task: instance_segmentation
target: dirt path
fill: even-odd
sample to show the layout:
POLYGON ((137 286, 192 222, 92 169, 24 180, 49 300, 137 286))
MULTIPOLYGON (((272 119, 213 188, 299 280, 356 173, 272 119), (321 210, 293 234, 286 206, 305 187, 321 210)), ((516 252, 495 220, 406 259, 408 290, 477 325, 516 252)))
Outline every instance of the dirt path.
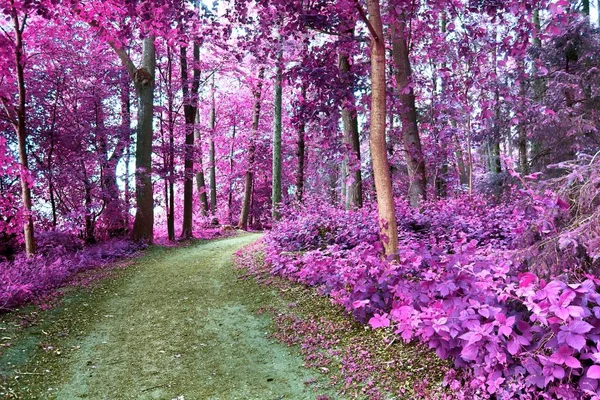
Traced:
POLYGON ((52 375, 28 384, 27 390, 33 398, 70 399, 179 399, 189 400, 218 399, 226 400, 243 399, 273 400, 278 399, 314 399, 318 393, 304 383, 314 379, 314 372, 302 368, 302 358, 293 350, 267 338, 269 317, 257 315, 257 310, 277 300, 277 294, 253 282, 238 280, 232 269, 232 255, 239 248, 257 239, 258 235, 248 235, 177 249, 153 248, 131 269, 96 296, 79 298, 72 306, 79 309, 69 311, 69 300, 65 301, 59 314, 76 315, 65 330, 69 333, 51 347, 66 349, 46 371, 44 365, 28 363, 19 367, 21 371, 35 368, 36 373, 52 375))

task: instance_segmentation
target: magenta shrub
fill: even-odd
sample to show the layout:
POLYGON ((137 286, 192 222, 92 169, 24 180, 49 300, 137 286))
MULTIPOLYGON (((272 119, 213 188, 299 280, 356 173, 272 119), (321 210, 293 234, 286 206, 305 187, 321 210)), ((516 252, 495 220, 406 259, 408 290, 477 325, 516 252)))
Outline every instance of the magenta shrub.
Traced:
POLYGON ((80 240, 73 236, 46 232, 39 238, 40 248, 40 254, 30 260, 21 253, 15 260, 0 262, 0 313, 11 309, 39 297, 48 292, 66 283, 78 272, 102 266, 106 264, 131 255, 142 247, 126 239, 114 239, 92 246, 84 247, 80 240))
POLYGON ((522 237, 524 227, 538 220, 527 218, 517 207, 494 207, 478 199, 472 202, 450 200, 428 208, 426 213, 411 212, 400 203, 401 248, 398 261, 382 260, 375 226, 365 223, 376 219, 369 211, 347 212, 319 207, 317 218, 308 211, 292 213, 265 238, 266 259, 273 273, 319 289, 372 328, 390 327, 406 341, 417 340, 427 344, 442 358, 450 358, 457 369, 447 376, 446 383, 458 398, 552 398, 575 399, 600 396, 600 295, 597 289, 600 281, 591 275, 576 282, 566 282, 563 277, 546 281, 529 272, 520 272, 521 266, 511 251, 522 237))

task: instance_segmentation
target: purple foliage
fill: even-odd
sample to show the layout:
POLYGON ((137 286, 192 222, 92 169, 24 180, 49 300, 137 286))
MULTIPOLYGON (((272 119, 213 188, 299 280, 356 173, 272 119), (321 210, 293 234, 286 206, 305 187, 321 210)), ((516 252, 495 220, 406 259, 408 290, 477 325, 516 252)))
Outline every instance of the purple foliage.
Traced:
MULTIPOLYGON (((480 200, 470 202, 451 200, 430 208, 422 215, 399 204, 401 245, 398 260, 390 261, 381 259, 381 245, 375 239, 376 227, 364 222, 377 219, 366 211, 346 212, 320 207, 316 216, 309 213, 291 214, 265 239, 267 260, 273 273, 307 285, 315 286, 358 318, 374 328, 391 326, 405 341, 417 340, 427 344, 442 358, 450 358, 458 369, 447 376, 446 382, 459 398, 488 398, 492 395, 498 398, 561 398, 565 399, 600 398, 600 281, 591 276, 576 283, 569 283, 557 278, 547 282, 530 272, 518 273, 521 266, 511 252, 528 225, 539 222, 544 210, 531 214, 530 220, 516 207, 493 207, 480 200)), ((554 200, 551 209, 562 207, 554 200)))
POLYGON ((129 256, 139 250, 140 246, 128 240, 122 239, 113 239, 96 245, 85 247, 78 238, 70 235, 46 232, 39 238, 40 254, 33 258, 27 258, 22 254, 12 261, 0 262, 0 312, 9 310, 34 299, 66 283, 76 274, 83 271, 101 266, 119 259, 129 256))

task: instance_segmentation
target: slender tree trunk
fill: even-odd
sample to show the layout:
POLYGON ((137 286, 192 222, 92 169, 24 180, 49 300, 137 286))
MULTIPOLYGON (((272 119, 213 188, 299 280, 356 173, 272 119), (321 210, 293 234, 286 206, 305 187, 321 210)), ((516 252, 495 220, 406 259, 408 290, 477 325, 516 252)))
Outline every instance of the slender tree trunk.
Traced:
MULTIPOLYGON (((305 125, 304 105, 301 105, 302 109, 300 111, 300 117, 297 128, 297 154, 298 163, 296 175, 296 186, 297 190, 296 195, 296 200, 299 202, 303 202, 304 190, 304 181, 305 159, 305 125)), ((301 96, 303 103, 306 96, 307 84, 303 81, 301 88, 301 96)))
POLYGON ((216 121, 215 82, 215 76, 214 73, 212 77, 211 100, 210 131, 209 155, 210 171, 209 169, 210 187, 210 209, 213 219, 212 224, 219 224, 215 217, 217 205, 216 171, 216 167, 215 146, 214 137, 216 125, 216 121))
POLYGON ((240 229, 247 230, 248 226, 248 220, 253 189, 253 179, 256 144, 256 139, 259 123, 261 104, 261 100, 262 82, 264 78, 264 67, 260 67, 257 86, 254 91, 254 100, 253 119, 252 130, 248 152, 248 165, 245 176, 245 181, 244 196, 238 225, 240 229))
POLYGON ((143 39, 142 67, 135 72, 134 77, 139 95, 138 120, 136 155, 136 202, 137 206, 132 236, 134 240, 152 242, 153 238, 154 212, 152 173, 152 153, 154 97, 155 73, 155 39, 153 35, 143 39))
POLYGON ((205 177, 203 166, 202 151, 202 147, 201 132, 199 128, 200 122, 199 111, 197 111, 196 116, 195 138, 198 148, 197 161, 196 184, 198 196, 200 203, 200 211, 202 216, 207 216, 209 209, 208 197, 207 197, 205 177))
POLYGON ((409 49, 407 40, 406 23, 403 16, 396 15, 392 25, 392 51, 396 72, 395 76, 396 80, 397 93, 401 104, 402 135, 405 151, 405 157, 408 169, 409 181, 409 199, 411 206, 417 207, 421 201, 426 199, 426 180, 425 161, 418 129, 414 90, 411 85, 412 72, 409 57, 409 49))
POLYGON ((130 109, 131 105, 130 98, 130 82, 127 78, 127 76, 123 76, 121 82, 121 134, 123 135, 125 142, 125 192, 124 196, 125 206, 124 210, 125 222, 125 230, 129 232, 130 226, 130 168, 131 146, 131 113, 130 109))
POLYGON ((57 224, 57 209, 54 183, 53 162, 53 158, 55 146, 55 131, 56 127, 58 103, 60 94, 60 77, 57 81, 56 90, 56 95, 52 112, 52 120, 50 128, 50 145, 48 153, 47 165, 46 167, 48 171, 48 186, 52 215, 52 230, 56 230, 57 224))
POLYGON ((86 167, 83 161, 81 161, 80 165, 83 175, 84 196, 85 218, 85 228, 84 239, 86 243, 91 244, 96 243, 95 234, 95 219, 93 214, 92 205, 92 193, 91 195, 92 188, 91 183, 88 176, 86 167))
POLYGON ((166 196, 167 208, 167 224, 168 240, 175 241, 175 226, 174 193, 174 146, 175 148, 174 139, 175 119, 174 112, 174 93, 172 83, 172 61, 170 48, 168 46, 167 51, 167 80, 166 85, 167 109, 168 143, 166 161, 167 168, 166 177, 168 195, 166 196))
POLYGON ((373 30, 370 47, 371 59, 371 89, 370 144, 374 178, 377 200, 380 228, 386 255, 396 255, 398 248, 398 235, 389 165, 387 159, 385 133, 386 125, 386 77, 385 46, 379 0, 367 0, 369 20, 373 30))
POLYGON ((362 185, 362 176, 360 166, 361 155, 360 152, 360 139, 359 135, 357 113, 354 107, 355 101, 353 92, 355 78, 351 71, 350 61, 348 54, 338 54, 338 65, 341 78, 346 90, 341 111, 344 135, 344 142, 348 147, 345 162, 345 170, 343 174, 344 184, 348 175, 352 173, 351 181, 346 187, 344 199, 345 207, 347 209, 361 208, 363 204, 362 185))
POLYGON ((194 175, 194 159, 195 123, 197 111, 198 96, 200 80, 200 70, 198 66, 200 49, 198 44, 194 42, 193 52, 194 54, 193 77, 190 91, 188 79, 187 48, 182 46, 180 50, 180 58, 181 76, 184 100, 185 134, 184 181, 183 217, 181 237, 186 239, 193 237, 193 197, 194 175))
POLYGON ((281 218, 282 189, 281 164, 282 129, 282 67, 281 63, 282 55, 281 50, 277 56, 274 89, 274 119, 273 136, 272 173, 272 218, 276 221, 281 218))
POLYGON ((228 218, 229 224, 233 225, 233 215, 232 211, 233 195, 233 183, 234 161, 234 152, 235 146, 234 148, 235 142, 237 125, 237 121, 234 119, 232 136, 229 157, 229 177, 228 200, 228 218))
POLYGON ((24 226, 24 238, 26 255, 29 257, 34 255, 36 250, 34 235, 34 229, 32 211, 32 199, 30 185, 30 179, 28 162, 27 145, 27 135, 26 120, 27 116, 26 101, 26 90, 24 74, 24 47, 22 37, 25 26, 26 17, 20 23, 16 10, 14 10, 13 19, 15 38, 15 51, 14 53, 17 76, 18 94, 19 103, 16 109, 17 119, 15 126, 18 140, 18 147, 19 159, 22 170, 20 176, 22 202, 25 213, 24 226))

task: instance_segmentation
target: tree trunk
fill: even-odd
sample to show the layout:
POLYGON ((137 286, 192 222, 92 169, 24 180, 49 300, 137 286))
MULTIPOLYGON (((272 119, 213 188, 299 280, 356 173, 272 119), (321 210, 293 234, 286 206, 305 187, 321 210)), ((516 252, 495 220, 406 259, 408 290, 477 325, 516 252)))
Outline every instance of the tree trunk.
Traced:
POLYGON ((362 208, 363 203, 362 194, 362 176, 360 166, 360 160, 361 160, 357 113, 354 107, 355 101, 353 92, 354 90, 354 76, 351 72, 351 67, 348 54, 338 54, 338 64, 341 79, 344 84, 346 91, 345 97, 342 101, 342 109, 341 111, 344 135, 344 143, 348 147, 345 162, 345 170, 343 174, 344 183, 348 174, 352 173, 351 181, 346 186, 344 201, 346 209, 362 208))
POLYGON ((205 176, 203 168, 202 151, 201 145, 202 145, 201 137, 201 133, 199 127, 199 113, 197 110, 196 116, 195 141, 198 147, 197 162, 196 183, 197 191, 200 203, 200 211, 202 216, 208 216, 209 206, 206 188, 205 176))
POLYGON ((398 249, 398 236, 389 166, 387 158, 385 134, 386 126, 386 78, 385 45, 381 17, 379 0, 368 0, 367 4, 369 16, 369 21, 373 30, 370 47, 371 59, 371 89, 370 144, 374 178, 376 192, 381 236, 383 241, 386 256, 395 255, 398 249))
MULTIPOLYGON (((304 191, 304 181, 305 159, 305 117, 303 111, 304 106, 303 104, 299 114, 299 118, 297 129, 297 154, 298 163, 296 175, 296 186, 297 190, 296 195, 296 199, 299 203, 303 201, 304 191)), ((303 103, 306 96, 307 84, 303 81, 301 89, 301 96, 303 103)))
POLYGON ((153 109, 155 77, 155 36, 148 36, 143 42, 142 67, 135 72, 134 77, 139 99, 136 156, 136 212, 132 236, 135 241, 146 241, 151 243, 153 239, 154 211, 153 189, 151 177, 152 173, 153 109))
POLYGON ((128 232, 130 228, 130 171, 131 145, 131 115, 130 108, 131 104, 130 99, 130 82, 125 75, 121 82, 121 134, 123 135, 125 142, 125 192, 124 196, 125 206, 124 210, 125 220, 125 230, 128 232))
POLYGON ((228 218, 229 224, 233 225, 233 215, 232 211, 233 195, 233 183, 234 161, 234 148, 236 133, 236 127, 237 121, 234 119, 232 136, 229 157, 229 173, 228 208, 228 218))
POLYGON ((26 101, 26 90, 24 74, 24 47, 22 39, 23 31, 25 27, 25 21, 21 24, 17 15, 17 11, 14 10, 13 18, 15 37, 15 51, 14 53, 17 76, 18 94, 19 102, 16 111, 17 119, 15 128, 18 140, 18 146, 19 160, 22 170, 20 176, 22 204, 25 212, 24 225, 24 238, 26 255, 29 257, 34 255, 36 250, 34 235, 34 229, 32 211, 32 201, 30 185, 30 179, 28 162, 27 147, 27 137, 26 120, 27 116, 26 101))
POLYGON ((184 176, 184 183, 183 216, 181 237, 185 239, 193 237, 193 197, 194 175, 194 143, 195 137, 194 132, 197 109, 198 95, 200 79, 200 71, 197 65, 199 60, 199 47, 197 43, 194 43, 194 60, 193 75, 191 89, 191 94, 188 81, 187 48, 183 46, 180 49, 180 61, 182 88, 184 100, 185 134, 184 176))
POLYGON ((245 181, 244 196, 238 225, 240 229, 247 230, 248 226, 248 220, 253 189, 253 174, 256 146, 256 136, 258 132, 259 121, 261 105, 261 94, 265 68, 264 67, 260 67, 257 86, 254 91, 254 98, 253 121, 249 147, 248 152, 248 165, 245 176, 245 181))
POLYGON ((272 169, 272 218, 276 221, 281 218, 282 189, 281 164, 282 129, 282 67, 281 63, 282 55, 281 50, 277 56, 274 89, 274 116, 273 139, 272 169))
POLYGON ((211 107, 210 124, 210 133, 209 154, 210 172, 209 176, 210 180, 210 209, 213 220, 213 224, 218 222, 215 217, 217 205, 216 171, 215 143, 214 138, 216 123, 215 83, 215 78, 213 73, 212 80, 211 107))
POLYGON ((395 76, 397 92, 401 105, 402 136, 404 144, 406 164, 408 168, 409 184, 409 199, 411 206, 417 207, 421 201, 426 199, 426 180, 425 161, 418 129, 414 90, 411 85, 412 72, 409 57, 409 49, 407 40, 406 23, 403 16, 396 15, 392 25, 392 51, 396 72, 395 76))

